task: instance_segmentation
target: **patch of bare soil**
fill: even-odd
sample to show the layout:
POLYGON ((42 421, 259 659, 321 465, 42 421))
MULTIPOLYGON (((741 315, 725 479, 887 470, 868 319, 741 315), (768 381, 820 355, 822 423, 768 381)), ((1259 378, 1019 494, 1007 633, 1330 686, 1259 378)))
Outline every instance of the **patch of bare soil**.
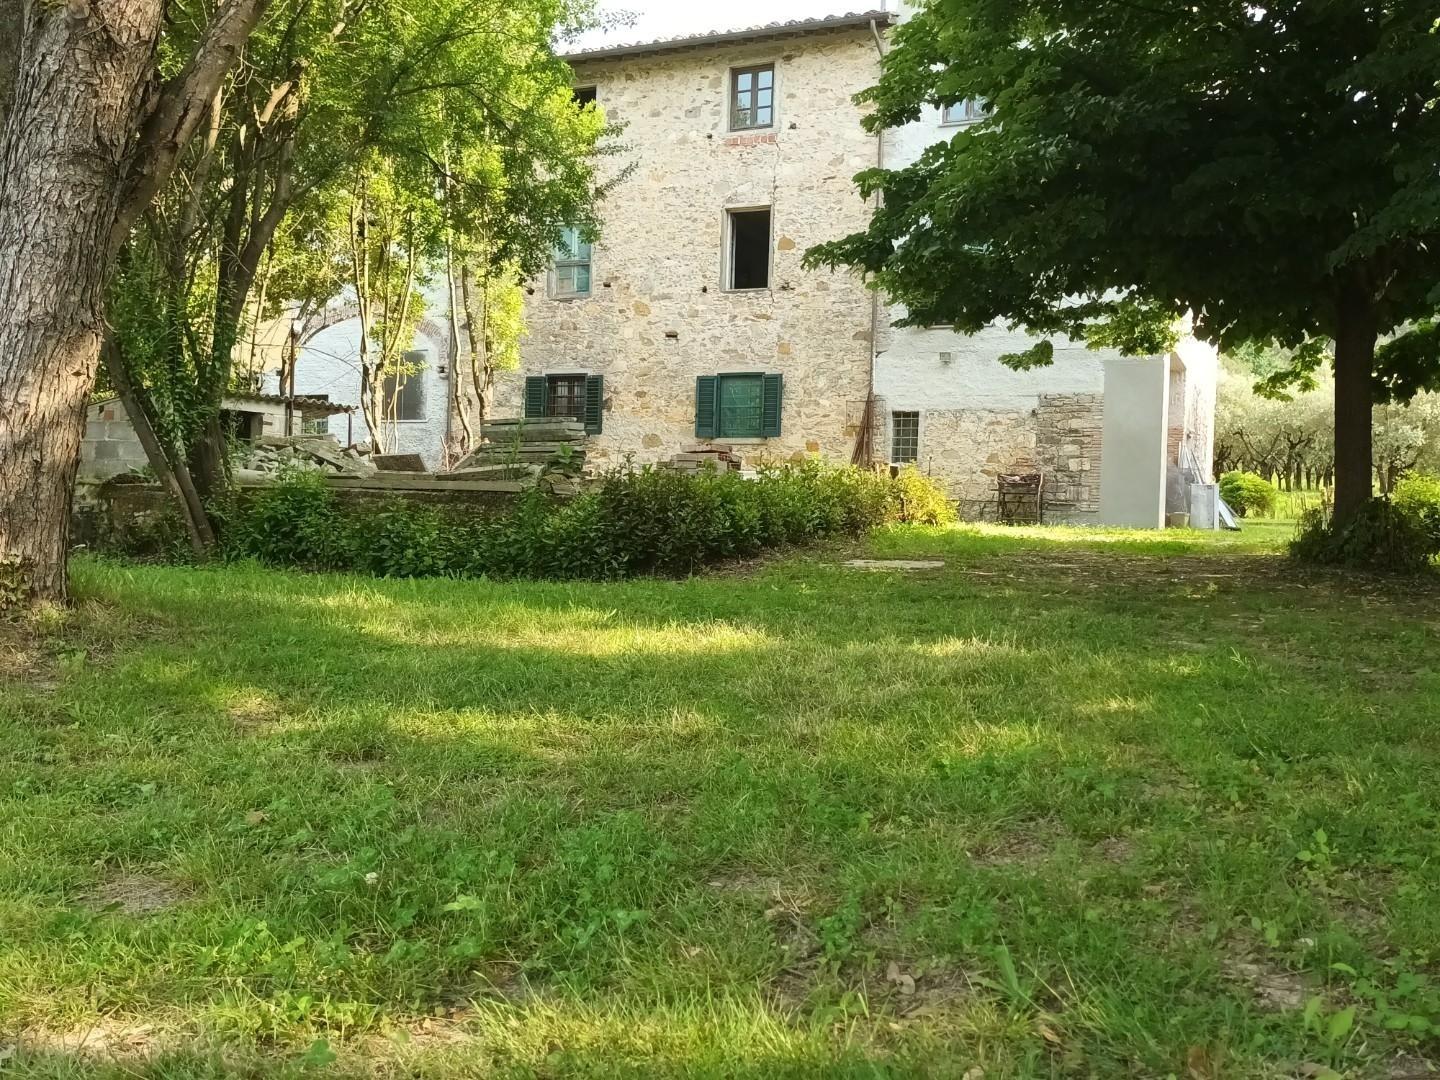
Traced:
POLYGON ((1285 970, 1256 953, 1233 953, 1222 958, 1221 968, 1227 979, 1248 989, 1262 1008, 1272 1011, 1287 1011, 1299 1009, 1315 991, 1304 973, 1285 970))
POLYGON ((147 874, 131 872, 113 874, 94 889, 78 898, 87 906, 100 911, 118 911, 124 914, 138 917, 156 914, 172 909, 185 899, 185 892, 175 884, 147 874))
POLYGON ((225 708, 226 714, 241 732, 255 733, 280 723, 286 719, 285 714, 276 703, 258 694, 252 694, 235 698, 225 708))
POLYGON ((1421 1080, 1432 1077, 1440 1076, 1440 1065, 1418 1055, 1407 1052, 1399 1052, 1381 1065, 1385 1070, 1382 1075, 1387 1080, 1421 1080))
POLYGON ((44 691, 54 690, 55 686, 55 656, 45 645, 45 640, 28 619, 0 617, 0 686, 23 685, 44 691))
POLYGON ((1026 868, 1037 867, 1052 859, 1056 848, 1071 835, 1061 822, 1049 820, 1037 820, 1026 824, 1023 830, 982 839, 967 847, 966 853, 974 864, 984 867, 1003 868, 1026 868))
POLYGON ((158 633, 160 628, 155 622, 131 612, 123 612, 96 601, 86 601, 68 609, 53 607, 20 613, 0 614, 0 690, 10 685, 49 693, 58 687, 62 662, 69 660, 89 665, 106 663, 129 641, 158 633))
POLYGON ((64 1031, 34 1029, 21 1032, 13 1049, 18 1052, 67 1055, 118 1060, 144 1059, 155 1052, 157 1035, 155 1026, 151 1024, 121 1021, 106 1017, 96 1017, 91 1021, 64 1031))

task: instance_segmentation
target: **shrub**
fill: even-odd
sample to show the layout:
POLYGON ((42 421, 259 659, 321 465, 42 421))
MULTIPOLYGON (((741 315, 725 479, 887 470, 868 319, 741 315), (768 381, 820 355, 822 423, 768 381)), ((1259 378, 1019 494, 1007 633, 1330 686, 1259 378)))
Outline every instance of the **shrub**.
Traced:
POLYGON ((920 473, 913 464, 903 467, 891 483, 891 496, 895 507, 894 520, 904 523, 932 525, 944 525, 956 523, 957 518, 956 509, 942 488, 931 478, 920 473))
POLYGON ((1243 517, 1256 515, 1273 514, 1277 504, 1278 492, 1274 485, 1255 473, 1247 472, 1230 472, 1221 476, 1219 484, 1221 496, 1237 515, 1243 517))
POLYGON ((717 560, 752 555, 767 548, 865 531, 888 520, 953 520, 953 513, 937 488, 918 474, 899 483, 869 471, 810 462, 765 468, 754 481, 730 472, 689 475, 663 470, 620 470, 605 476, 594 490, 562 503, 531 492, 506 513, 491 517, 438 510, 397 500, 379 510, 346 508, 316 474, 295 473, 226 510, 224 543, 230 557, 251 557, 272 565, 318 569, 349 569, 380 576, 409 577, 448 575, 603 580, 651 572, 681 576, 717 560))
POLYGON ((325 485, 318 471, 295 470, 282 473, 279 483, 261 489, 246 500, 234 500, 222 508, 219 516, 225 553, 231 557, 253 557, 271 565, 299 567, 318 570, 348 568, 353 558, 352 546, 344 541, 351 533, 333 492, 325 485))
POLYGON ((1395 489, 1393 501, 1397 510, 1411 519, 1429 536, 1434 547, 1440 551, 1440 477, 1429 475, 1412 475, 1400 481, 1395 489))
POLYGON ((1372 499, 1356 517, 1338 524, 1328 509, 1310 509, 1300 519, 1296 536, 1290 547, 1292 556, 1301 561, 1322 565, 1343 565, 1397 572, 1413 573, 1425 568, 1440 551, 1440 534, 1428 531, 1422 517, 1386 499, 1372 499))

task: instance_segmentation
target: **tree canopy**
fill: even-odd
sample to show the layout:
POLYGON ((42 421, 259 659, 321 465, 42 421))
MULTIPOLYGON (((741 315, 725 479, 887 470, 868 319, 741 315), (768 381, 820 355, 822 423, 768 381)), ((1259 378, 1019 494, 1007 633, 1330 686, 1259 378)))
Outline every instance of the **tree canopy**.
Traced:
MULTIPOLYGON (((878 85, 862 94, 872 131, 915 122, 926 108, 981 98, 991 104, 987 119, 928 149, 912 166, 860 174, 861 191, 884 201, 867 230, 812 250, 810 264, 857 267, 908 308, 907 324, 951 323, 966 332, 1003 319, 1043 336, 1061 333, 1138 352, 1154 351, 1177 319, 1193 313, 1197 334, 1228 349, 1252 342, 1284 347, 1293 360, 1278 382, 1305 377, 1333 355, 1337 378, 1337 500, 1351 507, 1369 497, 1371 400, 1404 397, 1440 384, 1440 89, 1440 39, 1433 0, 1204 0, 1200 3, 1120 0, 932 0, 897 32, 878 85)), ((1044 340, 1012 364, 1044 364, 1051 353, 1044 340)))

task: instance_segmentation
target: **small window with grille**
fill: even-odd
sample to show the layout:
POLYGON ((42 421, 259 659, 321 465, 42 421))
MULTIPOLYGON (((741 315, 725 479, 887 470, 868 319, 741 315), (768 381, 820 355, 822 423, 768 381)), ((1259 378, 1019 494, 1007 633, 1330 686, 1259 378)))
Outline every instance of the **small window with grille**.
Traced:
POLYGON ((586 376, 581 374, 550 376, 547 381, 546 415, 553 418, 584 419, 586 376))
POLYGON ((918 459, 919 427, 919 412, 892 412, 891 463, 898 465, 915 463, 918 459))

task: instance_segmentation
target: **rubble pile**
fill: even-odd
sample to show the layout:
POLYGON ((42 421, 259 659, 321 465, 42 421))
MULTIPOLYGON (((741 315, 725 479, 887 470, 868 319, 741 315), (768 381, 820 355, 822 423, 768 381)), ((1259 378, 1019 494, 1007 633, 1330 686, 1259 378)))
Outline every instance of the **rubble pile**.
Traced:
POLYGON ((289 437, 264 437, 247 445, 247 454, 235 472, 237 480, 263 481, 271 479, 287 467, 299 467, 320 471, 331 476, 372 477, 377 471, 368 454, 353 447, 342 447, 332 435, 306 435, 289 437))

